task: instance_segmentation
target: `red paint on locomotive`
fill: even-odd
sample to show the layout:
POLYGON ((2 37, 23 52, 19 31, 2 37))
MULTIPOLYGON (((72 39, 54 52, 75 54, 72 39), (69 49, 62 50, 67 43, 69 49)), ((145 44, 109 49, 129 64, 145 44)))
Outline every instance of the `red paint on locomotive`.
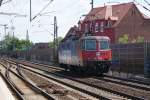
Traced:
POLYGON ((76 68, 89 69, 93 70, 100 71, 100 73, 103 73, 108 72, 109 69, 112 56, 111 55, 111 49, 109 47, 110 41, 109 37, 103 36, 85 36, 77 39, 73 36, 62 42, 59 47, 59 55, 58 53, 59 62, 60 64, 67 65, 66 68, 76 68))

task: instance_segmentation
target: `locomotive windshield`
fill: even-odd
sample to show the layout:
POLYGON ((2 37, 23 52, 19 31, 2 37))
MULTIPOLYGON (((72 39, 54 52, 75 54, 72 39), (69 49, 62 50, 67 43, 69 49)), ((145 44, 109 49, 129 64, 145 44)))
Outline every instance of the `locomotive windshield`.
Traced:
POLYGON ((86 40, 85 41, 85 49, 88 50, 96 50, 96 40, 92 39, 88 39, 86 40))
POLYGON ((100 40, 100 46, 99 46, 101 50, 105 50, 110 49, 109 46, 109 41, 107 40, 100 40))

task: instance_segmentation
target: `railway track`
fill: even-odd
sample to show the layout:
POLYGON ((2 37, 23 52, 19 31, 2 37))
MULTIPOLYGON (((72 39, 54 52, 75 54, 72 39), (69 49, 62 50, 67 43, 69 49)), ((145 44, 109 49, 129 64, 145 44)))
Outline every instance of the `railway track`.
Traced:
MULTIPOLYGON (((145 82, 129 79, 128 79, 117 77, 112 76, 108 75, 105 74, 103 77, 93 77, 93 78, 101 80, 110 82, 118 84, 124 85, 135 88, 139 89, 143 89, 144 90, 150 91, 150 82, 145 82)), ((63 71, 64 69, 61 68, 48 65, 38 63, 26 61, 22 60, 24 61, 22 62, 29 63, 40 66, 47 68, 54 69, 59 71, 63 71)))
POLYGON ((140 80, 132 79, 123 78, 112 76, 105 74, 104 77, 106 77, 118 80, 127 82, 136 83, 141 85, 150 86, 150 81, 149 80, 145 80, 144 82, 144 80, 140 80))
POLYGON ((92 77, 98 80, 103 80, 101 81, 109 82, 122 85, 134 88, 143 90, 148 91, 150 91, 150 86, 145 85, 136 83, 134 81, 134 83, 129 81, 125 81, 120 79, 112 78, 114 77, 105 76, 103 77, 92 77))
POLYGON ((17 90, 19 89, 15 88, 17 87, 13 85, 15 84, 12 84, 10 80, 1 72, 0 73, 0 74, 9 87, 12 91, 13 93, 13 97, 14 95, 15 99, 20 100, 24 100, 24 97, 22 96, 20 91, 17 90))
POLYGON ((34 68, 34 69, 28 66, 28 67, 23 66, 20 68, 26 69, 24 70, 29 70, 31 72, 35 72, 33 73, 40 74, 42 76, 46 77, 53 80, 65 85, 77 90, 82 91, 82 92, 92 96, 103 100, 114 99, 127 99, 126 97, 120 96, 110 92, 102 90, 102 89, 94 87, 90 85, 83 82, 78 81, 64 76, 64 77, 52 74, 51 75, 48 73, 44 74, 42 73, 46 73, 40 70, 36 71, 38 70, 34 68))
MULTIPOLYGON (((142 98, 142 96, 141 97, 136 97, 136 96, 128 95, 128 94, 121 93, 116 91, 113 91, 113 90, 109 90, 110 89, 104 88, 104 87, 101 87, 96 84, 94 84, 91 82, 91 83, 87 83, 87 82, 83 81, 83 79, 82 80, 79 79, 79 80, 74 78, 73 80, 76 80, 77 81, 78 80, 78 82, 81 82, 85 84, 86 83, 88 85, 92 86, 92 87, 95 87, 110 92, 110 93, 113 93, 124 97, 126 97, 131 99, 136 99, 136 100, 138 99, 140 100, 145 98, 142 98), (92 83, 92 84, 91 84, 92 83)), ((61 75, 61 77, 66 77, 67 76, 61 75)), ((56 75, 56 73, 52 73, 56 75)), ((119 82, 117 84, 121 84, 119 82)), ((33 67, 33 66, 30 66, 30 67, 33 67)), ((39 68, 39 70, 42 70, 39 68)), ((44 72, 45 70, 43 70, 44 72)), ((56 69, 58 69, 56 68, 56 69)), ((105 80, 106 81, 106 79, 105 80)), ((29 62, 28 62, 29 63, 29 62)), ((33 63, 32 64, 33 64, 33 63)), ((26 64, 25 64, 26 65, 26 64)), ((34 65, 35 65, 35 64, 34 65)), ((40 64, 41 65, 41 64, 40 64)), ((57 74, 58 75, 58 74, 57 74)), ((68 78, 68 77, 67 77, 68 78)), ((70 77, 69 77, 70 78, 70 77)), ((86 79, 87 80, 87 79, 86 79)), ((103 80, 104 81, 104 80, 103 80)), ((108 81, 108 80, 107 81, 108 81)), ((96 82, 96 81, 95 81, 96 82)), ((97 81, 98 82, 98 81, 97 81)), ((109 81, 110 82, 110 81, 109 81)), ((113 83, 114 83, 114 82, 113 83)), ((116 82, 115 82, 116 83, 116 82)), ((131 86, 130 87, 131 87, 131 86)))
MULTIPOLYGON (((109 99, 99 95, 97 95, 91 92, 84 90, 81 89, 77 87, 73 86, 69 84, 66 84, 66 86, 68 86, 72 88, 82 92, 90 95, 91 96, 95 98, 98 98, 102 100, 109 100, 109 99)), ((67 98, 63 99, 61 99, 65 97, 63 96, 59 96, 62 98, 60 99, 55 98, 58 100, 76 100, 77 99, 78 100, 98 100, 96 99, 92 99, 88 98, 89 96, 85 95, 85 97, 81 96, 83 97, 79 96, 81 97, 80 99, 78 94, 74 94, 73 92, 69 91, 70 92, 66 95, 69 96, 68 94, 70 94, 70 93, 74 95, 76 95, 76 99, 74 98, 75 99, 65 99, 67 98), (87 98, 86 98, 86 97, 87 97, 87 98)), ((62 83, 64 82, 59 81, 59 80, 58 78, 57 82, 62 83)), ((40 78, 42 75, 39 75, 40 78)), ((27 71, 30 72, 28 74, 32 71, 27 71)), ((37 78, 39 77, 35 78, 38 80, 37 78)), ((53 87, 55 86, 53 85, 52 85, 53 87)), ((43 84, 42 87, 44 86, 43 84)), ((55 79, 54 81, 56 81, 55 79)), ((32 73, 33 73, 34 72, 32 72, 32 73)), ((48 78, 49 80, 49 77, 48 78)), ((43 81, 43 80, 42 79, 42 81, 43 81)), ((49 81, 49 83, 50 83, 50 82, 49 81)), ((55 91, 54 90, 54 92, 55 92, 55 91)), ((58 92, 58 91, 57 90, 57 92, 58 92)), ((72 98, 72 97, 71 96, 71 98, 72 98)))
POLYGON ((1 63, 0 64, 4 67, 2 68, 1 69, 1 75, 2 75, 13 90, 15 93, 18 99, 19 100, 32 100, 30 99, 35 100, 54 100, 54 98, 53 98, 45 92, 39 88, 37 87, 33 84, 17 73, 18 72, 14 70, 16 69, 12 69, 12 68, 5 65, 1 63))
MULTIPOLYGON (((123 78, 119 77, 111 76, 106 74, 105 73, 103 77, 111 78, 112 79, 125 82, 129 83, 133 83, 138 84, 142 86, 147 86, 145 87, 150 86, 150 81, 146 80, 146 81, 141 80, 143 81, 132 79, 123 78)), ((56 68, 56 65, 52 65, 44 64, 36 62, 34 62, 23 60, 19 60, 17 61, 22 61, 28 63, 34 64, 40 66, 48 68, 52 68, 58 70, 65 70, 63 68, 59 68, 58 64, 56 68)), ((17 60, 15 59, 14 59, 15 61, 17 60)), ((129 84, 129 86, 130 86, 130 85, 129 84)))

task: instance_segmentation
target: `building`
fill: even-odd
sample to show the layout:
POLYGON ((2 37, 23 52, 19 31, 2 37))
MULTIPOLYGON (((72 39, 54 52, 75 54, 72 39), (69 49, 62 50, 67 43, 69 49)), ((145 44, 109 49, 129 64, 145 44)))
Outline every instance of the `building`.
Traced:
POLYGON ((49 48, 49 43, 35 43, 32 47, 32 49, 42 49, 49 48))
MULTIPOLYGON (((131 3, 126 3, 114 5, 109 5, 101 7, 95 8, 88 13, 84 19, 85 20, 79 21, 78 25, 78 29, 77 30, 79 35, 79 31, 80 29, 80 34, 83 35, 83 33, 89 33, 93 35, 104 36, 109 36, 111 40, 111 43, 118 43, 119 38, 126 34, 129 36, 129 40, 130 42, 137 38, 139 36, 144 37, 145 42, 150 40, 150 18, 140 12, 139 10, 133 2, 129 2, 131 3)), ((69 32, 68 34, 70 34, 69 32)), ((75 28, 76 30, 76 27, 75 28)))

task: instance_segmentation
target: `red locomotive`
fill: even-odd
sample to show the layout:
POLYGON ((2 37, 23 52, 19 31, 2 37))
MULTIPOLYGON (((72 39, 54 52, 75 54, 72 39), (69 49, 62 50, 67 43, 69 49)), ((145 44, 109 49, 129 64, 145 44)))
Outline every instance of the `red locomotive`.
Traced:
POLYGON ((58 53, 58 59, 60 64, 67 69, 69 69, 73 71, 77 70, 89 72, 90 71, 95 72, 100 74, 108 72, 110 67, 112 57, 111 54, 111 50, 109 46, 110 42, 110 41, 109 37, 105 36, 83 36, 79 38, 78 38, 74 36, 72 37, 70 37, 62 41, 59 46, 58 53))

